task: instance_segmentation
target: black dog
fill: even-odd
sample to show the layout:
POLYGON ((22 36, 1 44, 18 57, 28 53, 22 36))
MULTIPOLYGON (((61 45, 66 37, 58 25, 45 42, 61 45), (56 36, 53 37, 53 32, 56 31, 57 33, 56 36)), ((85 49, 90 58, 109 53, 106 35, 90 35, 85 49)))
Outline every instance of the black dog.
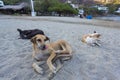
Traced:
POLYGON ((21 37, 17 39, 30 39, 34 36, 38 34, 40 34, 45 35, 43 31, 38 29, 29 30, 25 30, 17 29, 18 33, 19 31, 20 36, 21 37))

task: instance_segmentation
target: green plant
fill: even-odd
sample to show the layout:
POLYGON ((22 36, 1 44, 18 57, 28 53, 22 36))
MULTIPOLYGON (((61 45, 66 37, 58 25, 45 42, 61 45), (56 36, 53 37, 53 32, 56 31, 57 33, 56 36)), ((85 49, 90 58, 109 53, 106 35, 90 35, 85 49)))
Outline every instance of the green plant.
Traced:
POLYGON ((48 11, 52 12, 56 12, 60 15, 58 16, 62 15, 66 15, 77 14, 79 12, 75 9, 71 7, 73 6, 70 6, 70 5, 66 3, 62 3, 57 0, 52 0, 51 3, 51 5, 48 9, 48 11))
POLYGON ((73 14, 77 14, 78 13, 77 10, 73 9, 69 4, 59 2, 59 0, 43 0, 39 1, 36 1, 35 4, 35 11, 39 13, 40 12, 44 14, 48 14, 46 15, 50 14, 50 16, 52 12, 55 12, 59 14, 59 16, 64 15, 73 14))
POLYGON ((111 14, 115 14, 114 13, 118 8, 119 6, 120 8, 120 4, 106 4, 106 5, 109 9, 109 13, 111 14))

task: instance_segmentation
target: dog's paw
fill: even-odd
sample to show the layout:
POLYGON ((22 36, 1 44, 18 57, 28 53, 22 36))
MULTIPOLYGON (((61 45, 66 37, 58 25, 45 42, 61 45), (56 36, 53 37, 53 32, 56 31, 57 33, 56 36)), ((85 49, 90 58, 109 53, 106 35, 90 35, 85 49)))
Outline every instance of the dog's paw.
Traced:
POLYGON ((52 78, 56 75, 53 73, 49 73, 48 78, 48 80, 54 79, 52 78))
POLYGON ((40 67, 35 63, 33 63, 32 66, 37 73, 42 74, 44 73, 42 68, 40 67))
POLYGON ((57 72, 55 67, 53 65, 52 70, 52 72, 55 73, 57 72))
POLYGON ((55 70, 53 72, 55 75, 57 71, 55 70))

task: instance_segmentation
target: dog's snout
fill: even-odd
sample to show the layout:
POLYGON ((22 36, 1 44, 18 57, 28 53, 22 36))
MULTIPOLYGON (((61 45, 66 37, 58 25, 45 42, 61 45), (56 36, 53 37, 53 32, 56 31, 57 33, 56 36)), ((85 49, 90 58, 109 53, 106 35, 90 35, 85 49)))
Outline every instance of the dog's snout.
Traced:
POLYGON ((45 48, 45 45, 41 46, 44 48, 45 48))
POLYGON ((45 45, 41 45, 40 48, 42 50, 43 50, 47 47, 45 45))

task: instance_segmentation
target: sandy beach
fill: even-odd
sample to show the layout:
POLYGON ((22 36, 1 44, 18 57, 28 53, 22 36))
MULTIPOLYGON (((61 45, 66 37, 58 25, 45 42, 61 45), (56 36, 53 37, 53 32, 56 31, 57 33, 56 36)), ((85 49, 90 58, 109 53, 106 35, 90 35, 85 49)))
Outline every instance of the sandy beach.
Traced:
POLYGON ((36 73, 32 68, 32 56, 31 58, 32 52, 32 45, 30 41, 28 40, 24 40, 18 39, 19 35, 17 31, 17 28, 23 29, 40 29, 44 31, 46 35, 50 38, 52 42, 61 39, 68 41, 71 45, 73 49, 73 58, 69 61, 65 62, 63 67, 62 68, 56 75, 53 79, 54 80, 120 80, 120 22, 114 21, 92 20, 83 19, 72 17, 41 17, 31 17, 21 16, 23 17, 15 16, 7 16, 1 15, 0 18, 0 80, 48 80, 47 77, 36 73), (97 32, 102 34, 101 39, 102 44, 101 47, 95 47, 89 46, 85 44, 80 41, 83 34, 85 34, 92 33, 95 29, 97 32))

